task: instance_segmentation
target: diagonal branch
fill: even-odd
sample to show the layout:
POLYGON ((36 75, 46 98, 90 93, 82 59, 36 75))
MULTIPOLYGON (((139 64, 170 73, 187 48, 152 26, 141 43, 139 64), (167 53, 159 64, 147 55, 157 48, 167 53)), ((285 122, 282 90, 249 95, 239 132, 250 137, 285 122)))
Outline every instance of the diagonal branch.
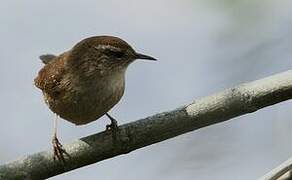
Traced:
POLYGON ((260 178, 258 179, 261 180, 291 180, 292 178, 291 174, 292 166, 292 158, 290 158, 284 162, 266 174, 260 178))
POLYGON ((66 159, 66 164, 64 165, 60 162, 54 162, 52 152, 50 151, 39 152, 0 166, 0 179, 44 179, 75 169, 119 155, 128 153, 132 151, 179 135, 191 131, 228 120, 234 117, 253 112, 264 107, 278 103, 292 98, 292 70, 256 81, 244 84, 200 99, 188 105, 184 106, 172 111, 162 113, 120 126, 115 139, 112 134, 107 132, 103 132, 95 134, 82 138, 64 146, 70 157, 66 159))

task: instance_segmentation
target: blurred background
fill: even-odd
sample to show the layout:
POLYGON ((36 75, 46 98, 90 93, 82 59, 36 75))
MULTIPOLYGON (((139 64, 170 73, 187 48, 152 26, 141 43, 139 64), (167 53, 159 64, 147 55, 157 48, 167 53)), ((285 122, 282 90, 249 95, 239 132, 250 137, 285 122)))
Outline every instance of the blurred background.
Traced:
MULTIPOLYGON (((0 12, 0 63, 0 114, 0 164, 10 161, 27 154, 51 148, 51 136, 53 124, 53 115, 45 105, 40 90, 34 87, 33 80, 42 65, 37 56, 46 53, 58 54, 69 49, 76 43, 86 37, 98 35, 113 35, 123 38, 140 52, 151 55, 160 60, 156 62, 138 61, 130 66, 127 73, 126 92, 121 102, 112 109, 111 113, 122 124, 160 112, 170 110, 193 101, 193 100, 236 85, 288 70, 292 68, 292 2, 288 0, 152 0, 145 1, 129 0, 120 1, 116 0, 99 1, 45 0, 41 1, 33 0, 22 1, 18 0, 1 1, 0 12)), ((260 177, 292 155, 291 132, 292 122, 292 102, 288 101, 230 121, 204 128, 142 149, 51 178, 55 180, 101 179, 106 180, 122 179, 133 180, 140 179, 181 180, 194 179, 207 180, 220 179, 252 180, 260 177)), ((79 127, 65 121, 59 123, 59 137, 62 143, 67 143, 77 138, 104 130, 109 119, 103 118, 88 125, 79 127)))

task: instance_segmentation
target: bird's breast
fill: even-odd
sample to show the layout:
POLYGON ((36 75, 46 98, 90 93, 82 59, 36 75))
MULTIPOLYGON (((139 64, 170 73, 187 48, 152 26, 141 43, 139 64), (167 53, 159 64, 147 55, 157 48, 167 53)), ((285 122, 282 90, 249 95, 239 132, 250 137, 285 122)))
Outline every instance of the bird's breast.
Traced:
POLYGON ((87 124, 88 123, 96 120, 102 116, 112 108, 116 104, 117 104, 123 95, 125 87, 124 73, 106 77, 100 77, 81 80, 83 81, 78 80, 78 84, 74 83, 74 79, 69 83, 64 81, 65 86, 64 87, 65 90, 61 97, 54 99, 52 97, 46 98, 52 101, 47 101, 51 109, 60 116, 65 119, 77 125, 87 124))

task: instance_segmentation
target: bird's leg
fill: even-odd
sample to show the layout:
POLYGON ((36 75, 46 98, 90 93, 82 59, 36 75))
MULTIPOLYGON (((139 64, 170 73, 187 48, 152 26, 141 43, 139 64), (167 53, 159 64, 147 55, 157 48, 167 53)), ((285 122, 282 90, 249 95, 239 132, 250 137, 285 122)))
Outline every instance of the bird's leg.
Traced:
POLYGON ((107 113, 106 112, 106 116, 110 119, 111 123, 111 124, 106 125, 106 130, 108 130, 117 131, 118 127, 117 121, 111 116, 107 113))
POLYGON ((106 131, 112 131, 112 138, 115 143, 117 140, 117 136, 118 128, 117 121, 111 116, 107 113, 106 112, 106 116, 110 119, 111 123, 112 124, 107 124, 106 127, 106 131))
POLYGON ((53 152, 54 153, 53 158, 54 160, 58 159, 58 160, 63 162, 64 163, 65 163, 65 159, 63 154, 69 155, 68 154, 63 148, 62 145, 59 141, 57 137, 57 124, 58 116, 56 113, 56 117, 54 119, 54 124, 52 140, 53 152))

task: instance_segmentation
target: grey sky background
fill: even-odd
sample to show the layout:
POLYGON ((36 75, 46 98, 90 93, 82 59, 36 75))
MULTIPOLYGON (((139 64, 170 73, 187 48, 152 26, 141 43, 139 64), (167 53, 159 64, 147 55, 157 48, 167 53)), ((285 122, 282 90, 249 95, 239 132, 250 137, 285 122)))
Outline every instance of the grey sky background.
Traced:
MULTIPOLYGON (((288 0, 164 0, 135 1, 131 0, 84 1, 24 0, 1 1, 0 12, 0 83, 0 111, 1 115, 0 126, 0 164, 27 154, 50 148, 51 136, 53 124, 53 116, 44 103, 40 91, 33 86, 33 80, 42 65, 37 56, 44 53, 60 53, 71 48, 74 44, 86 37, 105 34, 121 37, 129 43, 138 51, 159 58, 158 62, 139 61, 131 65, 127 73, 126 92, 121 102, 111 111, 121 124, 186 104, 197 98, 246 82, 254 80, 290 69, 292 65, 292 2, 288 0)), ((252 180, 261 176, 292 155, 292 146, 290 142, 292 121, 291 122, 292 104, 288 101, 233 120, 196 131, 138 150, 127 155, 120 156, 58 176, 51 178, 53 180, 101 179, 105 180, 122 179, 133 180, 160 179, 171 180, 192 179, 209 180, 213 179, 252 180)), ((104 130, 105 126, 109 121, 104 117, 99 120, 86 126, 78 127, 65 121, 60 121, 58 130, 61 142, 66 143, 74 139, 104 130)))

